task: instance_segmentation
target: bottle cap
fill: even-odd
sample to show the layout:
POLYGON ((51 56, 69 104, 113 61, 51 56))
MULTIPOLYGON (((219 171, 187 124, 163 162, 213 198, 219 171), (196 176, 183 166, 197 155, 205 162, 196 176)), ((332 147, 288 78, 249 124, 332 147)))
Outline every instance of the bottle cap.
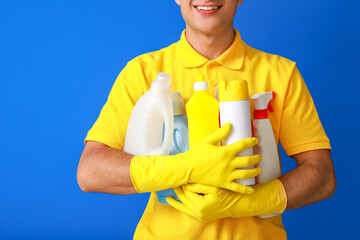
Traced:
POLYGON ((172 95, 173 109, 174 116, 181 115, 186 115, 185 106, 182 96, 180 92, 172 92, 171 95, 172 95))
POLYGON ((246 81, 244 80, 238 80, 234 81, 230 81, 224 82, 226 81, 221 81, 219 85, 219 100, 220 102, 231 101, 236 101, 249 100, 248 85, 246 81))
POLYGON ((161 91, 162 92, 167 92, 171 91, 171 76, 168 74, 163 72, 159 72, 156 77, 154 81, 152 83, 151 88, 153 88, 153 87, 161 91))
POLYGON ((196 80, 194 84, 194 91, 199 91, 208 90, 208 82, 204 81, 204 76, 202 75, 198 75, 196 78, 196 80))
POLYGON ((251 98, 253 100, 254 104, 255 110, 268 110, 272 112, 274 111, 271 105, 271 101, 275 96, 275 92, 271 91, 269 91, 267 92, 261 93, 253 95, 251 98))

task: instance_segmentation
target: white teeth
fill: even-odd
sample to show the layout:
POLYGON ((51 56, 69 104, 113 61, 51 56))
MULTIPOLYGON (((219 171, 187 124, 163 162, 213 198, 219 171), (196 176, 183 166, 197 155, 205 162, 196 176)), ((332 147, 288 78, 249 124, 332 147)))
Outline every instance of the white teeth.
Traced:
POLYGON ((200 10, 205 10, 206 11, 218 9, 220 7, 212 7, 200 6, 195 7, 200 10))

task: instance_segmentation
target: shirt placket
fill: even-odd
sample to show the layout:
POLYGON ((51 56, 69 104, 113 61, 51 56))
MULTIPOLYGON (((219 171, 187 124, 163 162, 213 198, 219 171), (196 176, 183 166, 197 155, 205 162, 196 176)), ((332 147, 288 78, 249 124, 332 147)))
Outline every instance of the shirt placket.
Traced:
POLYGON ((205 66, 205 80, 208 82, 209 86, 209 92, 213 95, 215 95, 217 86, 218 86, 219 81, 218 74, 218 69, 219 65, 217 62, 213 61, 209 61, 205 66))

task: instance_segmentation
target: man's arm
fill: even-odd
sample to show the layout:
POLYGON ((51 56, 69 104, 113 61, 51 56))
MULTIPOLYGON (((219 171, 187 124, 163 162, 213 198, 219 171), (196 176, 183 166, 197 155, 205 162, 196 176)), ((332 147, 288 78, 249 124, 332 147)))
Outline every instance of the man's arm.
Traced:
POLYGON ((334 194, 336 186, 336 180, 334 168, 331 156, 329 150, 323 149, 321 150, 314 150, 301 153, 291 156, 293 158, 297 161, 297 167, 291 171, 283 175, 279 178, 283 184, 287 194, 287 210, 303 207, 330 197, 334 194))
POLYGON ((259 184, 254 187, 255 191, 253 194, 247 195, 235 193, 224 189, 210 187, 197 184, 180 188, 174 188, 175 192, 180 199, 181 203, 170 197, 166 199, 170 205, 177 209, 197 218, 202 221, 207 221, 227 217, 243 217, 264 215, 274 213, 282 213, 285 209, 299 208, 332 196, 335 190, 336 184, 334 169, 329 150, 314 150, 291 156, 297 160, 297 168, 276 179, 264 184, 259 184), (198 195, 199 192, 205 195, 198 195))
POLYGON ((130 163, 133 156, 120 150, 112 148, 102 143, 93 141, 87 141, 80 159, 77 171, 77 180, 80 187, 84 192, 99 192, 115 194, 132 194, 137 193, 131 180, 130 173, 130 163))
POLYGON ((227 146, 217 146, 217 143, 227 137, 231 130, 231 124, 228 123, 213 133, 206 137, 192 149, 180 154, 168 156, 155 155, 145 156, 134 156, 119 150, 111 148, 101 143, 95 142, 88 142, 85 147, 79 163, 78 172, 78 182, 81 189, 86 192, 100 192, 116 194, 130 194, 138 192, 152 192, 180 186, 189 183, 198 183, 227 189, 241 193, 250 193, 254 191, 251 187, 238 184, 233 181, 236 179, 245 179, 254 177, 260 173, 260 169, 256 168, 248 169, 242 169, 256 164, 261 160, 261 156, 257 155, 244 157, 236 157, 237 153, 253 146, 259 141, 255 138, 250 138, 242 140, 227 146))

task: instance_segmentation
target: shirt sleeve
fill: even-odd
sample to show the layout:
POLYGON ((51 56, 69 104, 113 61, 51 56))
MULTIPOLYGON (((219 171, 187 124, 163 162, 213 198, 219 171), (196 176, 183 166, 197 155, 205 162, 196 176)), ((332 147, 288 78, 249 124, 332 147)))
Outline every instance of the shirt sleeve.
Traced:
POLYGON ((133 107, 137 101, 149 88, 142 73, 141 66, 132 59, 121 72, 117 78, 111 90, 106 103, 103 107, 98 118, 93 126, 89 131, 84 141, 96 141, 101 142, 113 148, 122 150, 124 142, 128 123, 133 107))
POLYGON ((288 83, 288 85, 285 96, 280 126, 279 140, 286 153, 290 156, 299 153, 312 150, 321 149, 331 149, 330 142, 326 135, 320 120, 312 98, 304 81, 299 71, 295 65, 288 83))

